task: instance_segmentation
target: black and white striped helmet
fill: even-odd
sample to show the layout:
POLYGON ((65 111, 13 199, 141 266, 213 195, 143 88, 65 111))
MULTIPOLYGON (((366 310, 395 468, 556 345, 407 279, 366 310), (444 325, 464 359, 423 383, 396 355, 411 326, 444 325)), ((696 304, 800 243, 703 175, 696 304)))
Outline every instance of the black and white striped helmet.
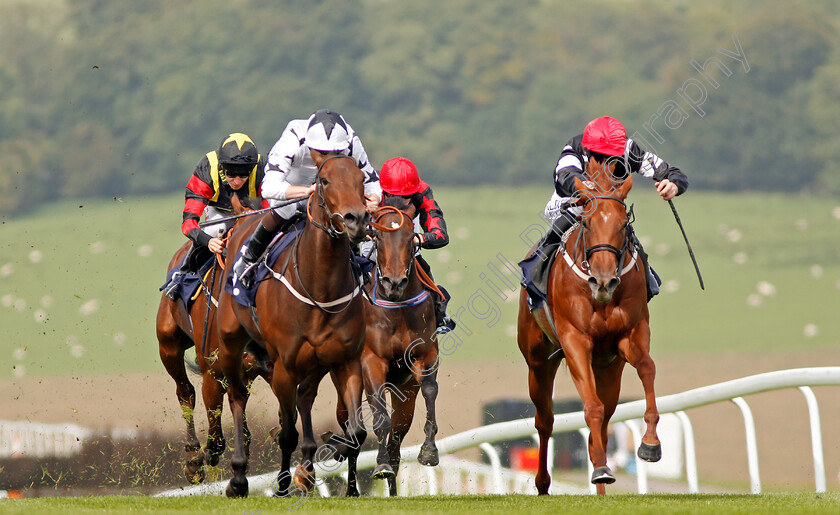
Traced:
POLYGON ((345 151, 350 145, 351 138, 347 123, 341 115, 328 109, 321 109, 311 115, 308 122, 305 143, 311 149, 324 153, 345 151))

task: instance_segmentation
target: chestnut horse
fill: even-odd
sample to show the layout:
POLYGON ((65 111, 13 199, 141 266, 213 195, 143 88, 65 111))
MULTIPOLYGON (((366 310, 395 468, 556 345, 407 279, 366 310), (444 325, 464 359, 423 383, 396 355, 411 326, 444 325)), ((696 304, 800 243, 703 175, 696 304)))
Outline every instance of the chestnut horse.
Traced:
MULTIPOLYGON (((222 286, 223 267, 220 258, 216 258, 211 269, 207 272, 188 312, 182 300, 174 301, 162 293, 156 320, 156 330, 161 361, 176 384, 176 395, 181 405, 187 428, 185 475, 191 483, 201 483, 205 477, 205 462, 211 466, 216 466, 226 447, 221 425, 221 417, 225 390, 222 379, 223 375, 217 360, 218 342, 215 320, 216 306, 222 286), (203 453, 196 434, 193 414, 196 400, 194 388, 186 372, 184 357, 185 351, 195 345, 198 365, 202 374, 202 395, 208 418, 208 441, 203 453), (208 304, 208 292, 212 292, 212 301, 208 304)), ((270 373, 252 353, 246 352, 241 363, 246 382, 250 384, 258 375, 269 381, 270 373)), ((193 244, 187 241, 174 255, 168 266, 167 271, 179 266, 193 244)), ((238 198, 233 195, 234 213, 242 214, 250 210, 239 203, 238 198)))
POLYGON ((552 399, 554 378, 561 360, 565 357, 572 378, 584 406, 584 416, 589 430, 589 456, 594 469, 591 479, 599 495, 605 495, 605 485, 616 481, 606 462, 607 428, 618 402, 622 372, 626 362, 635 367, 643 385, 647 405, 644 417, 647 428, 637 455, 647 461, 658 461, 662 454, 656 430, 659 416, 655 401, 654 387, 655 365, 649 354, 650 332, 646 292, 646 272, 633 244, 631 221, 625 201, 632 186, 631 176, 620 182, 612 178, 613 167, 590 159, 587 174, 590 180, 575 179, 577 194, 573 204, 583 208, 583 214, 579 224, 560 247, 549 276, 546 308, 529 309, 524 288, 520 296, 518 328, 518 345, 529 366, 529 391, 537 412, 535 422, 540 438, 539 465, 536 484, 539 495, 547 495, 551 480, 547 467, 547 448, 553 427, 552 399))
MULTIPOLYGON (((297 389, 316 391, 318 384, 327 373, 331 374, 340 398, 348 409, 345 438, 331 437, 327 447, 330 457, 347 458, 352 469, 367 432, 359 419, 363 384, 360 360, 365 338, 364 307, 359 285, 352 269, 350 244, 363 240, 370 215, 365 210, 362 172, 350 157, 338 155, 325 156, 313 153, 318 170, 316 188, 307 205, 308 221, 295 242, 270 264, 275 277, 259 283, 254 307, 250 309, 237 303, 226 290, 221 294, 217 319, 220 341, 219 361, 229 385, 229 396, 235 431, 232 477, 225 492, 230 498, 248 495, 247 467, 248 457, 245 446, 244 419, 247 390, 241 362, 245 343, 251 338, 266 349, 274 367, 270 383, 279 403, 280 430, 275 436, 281 451, 281 469, 278 476, 278 495, 289 494, 291 457, 298 444, 296 404, 300 413, 303 431, 302 460, 293 478, 297 489, 311 492, 315 481, 313 464, 317 447, 312 430, 311 410, 315 395, 298 398, 297 389)), ((253 220, 243 224, 230 238, 230 247, 240 249, 258 221, 253 220)), ((348 494, 357 489, 355 484, 348 484, 348 494)), ((230 275, 232 266, 228 266, 224 275, 230 275)))
POLYGON ((370 302, 366 307, 367 337, 362 359, 365 387, 369 403, 374 412, 374 428, 378 443, 377 466, 372 474, 375 478, 388 480, 390 496, 397 496, 396 477, 399 468, 401 444, 412 423, 418 390, 422 391, 426 406, 425 440, 417 460, 423 465, 437 466, 439 458, 434 439, 437 432, 435 409, 438 386, 436 379, 439 361, 433 298, 437 289, 416 261, 413 218, 414 210, 412 206, 398 197, 386 199, 386 206, 378 210, 371 225, 375 230, 377 256, 373 282, 366 289, 370 302), (384 397, 386 389, 390 391, 393 410, 390 414, 384 397), (433 292, 428 291, 424 283, 432 288, 433 292))

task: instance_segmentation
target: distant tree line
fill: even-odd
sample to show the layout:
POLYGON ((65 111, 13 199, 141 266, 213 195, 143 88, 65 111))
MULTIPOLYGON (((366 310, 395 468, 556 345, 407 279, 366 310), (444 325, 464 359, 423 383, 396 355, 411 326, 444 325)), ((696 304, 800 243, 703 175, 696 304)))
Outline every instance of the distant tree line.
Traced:
POLYGON ((266 154, 289 120, 326 106, 343 113, 361 137, 375 166, 397 154, 414 159, 427 182, 449 185, 543 183, 550 192, 552 168, 563 144, 593 118, 607 113, 620 119, 640 142, 689 174, 693 188, 840 192, 840 175, 832 167, 840 159, 840 22, 833 0, 818 0, 805 4, 774 0, 689 2, 660 0, 571 2, 556 0, 433 0, 418 2, 391 0, 146 0, 128 3, 102 0, 0 0, 0 154, 3 160, 0 211, 9 212, 58 198, 135 195, 180 191, 199 158, 231 131, 248 132, 266 154))

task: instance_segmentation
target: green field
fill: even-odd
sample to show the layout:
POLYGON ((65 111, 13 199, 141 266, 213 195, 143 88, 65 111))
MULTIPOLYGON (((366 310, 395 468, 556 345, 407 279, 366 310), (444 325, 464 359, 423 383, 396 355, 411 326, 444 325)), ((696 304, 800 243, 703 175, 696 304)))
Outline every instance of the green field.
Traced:
MULTIPOLYGON (((651 303, 654 354, 721 351, 746 352, 828 348, 840 344, 840 328, 835 320, 840 298, 840 199, 804 196, 694 192, 675 200, 705 278, 706 292, 701 292, 682 238, 668 206, 651 193, 649 181, 639 180, 631 196, 637 219, 635 226, 664 282, 662 294, 651 303)), ((56 203, 24 218, 3 218, 0 227, 0 320, 5 336, 0 343, 3 366, 0 377, 145 372, 161 372, 154 332, 154 318, 165 268, 172 253, 184 240, 179 228, 182 197, 174 195, 163 198, 134 198, 56 203)), ((445 345, 446 361, 519 359, 515 341, 516 292, 494 274, 490 264, 500 264, 499 255, 513 263, 522 258, 536 233, 526 228, 539 222, 550 188, 479 187, 470 189, 438 188, 435 193, 446 214, 452 242, 447 248, 426 253, 438 281, 453 293, 450 312, 460 317, 460 325, 445 345), (504 302, 493 289, 510 298, 504 302)), ((515 287, 517 276, 504 276, 515 287)))
POLYGON ((118 497, 0 500, 0 512, 14 514, 49 513, 143 513, 174 514, 198 513, 231 514, 308 513, 367 514, 471 513, 478 511, 487 514, 505 514, 517 512, 533 514, 550 513, 699 513, 836 513, 840 505, 840 494, 806 494, 720 495, 620 495, 601 498, 590 496, 564 496, 542 497, 517 495, 495 496, 446 496, 391 499, 375 498, 346 499, 342 498, 308 499, 295 510, 291 500, 275 499, 265 497, 231 500, 214 497, 170 499, 118 497))

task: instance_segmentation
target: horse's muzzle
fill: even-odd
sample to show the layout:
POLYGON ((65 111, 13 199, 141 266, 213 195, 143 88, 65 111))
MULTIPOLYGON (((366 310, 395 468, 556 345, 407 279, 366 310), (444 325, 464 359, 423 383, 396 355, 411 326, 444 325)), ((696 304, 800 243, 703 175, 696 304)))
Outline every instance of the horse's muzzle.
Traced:
POLYGON ((366 233, 366 229, 370 219, 370 214, 363 210, 361 213, 356 213, 350 212, 346 213, 342 216, 346 234, 352 243, 357 244, 364 240, 366 233))
POLYGON ((398 277, 391 277, 382 275, 381 282, 382 292, 386 300, 395 301, 401 300, 408 284, 408 276, 398 277))
POLYGON ((597 301, 602 302, 606 302, 610 301, 615 290, 619 285, 621 281, 620 278, 614 276, 609 278, 605 277, 596 278, 595 276, 590 276, 588 279, 588 283, 592 292, 593 298, 597 301))

